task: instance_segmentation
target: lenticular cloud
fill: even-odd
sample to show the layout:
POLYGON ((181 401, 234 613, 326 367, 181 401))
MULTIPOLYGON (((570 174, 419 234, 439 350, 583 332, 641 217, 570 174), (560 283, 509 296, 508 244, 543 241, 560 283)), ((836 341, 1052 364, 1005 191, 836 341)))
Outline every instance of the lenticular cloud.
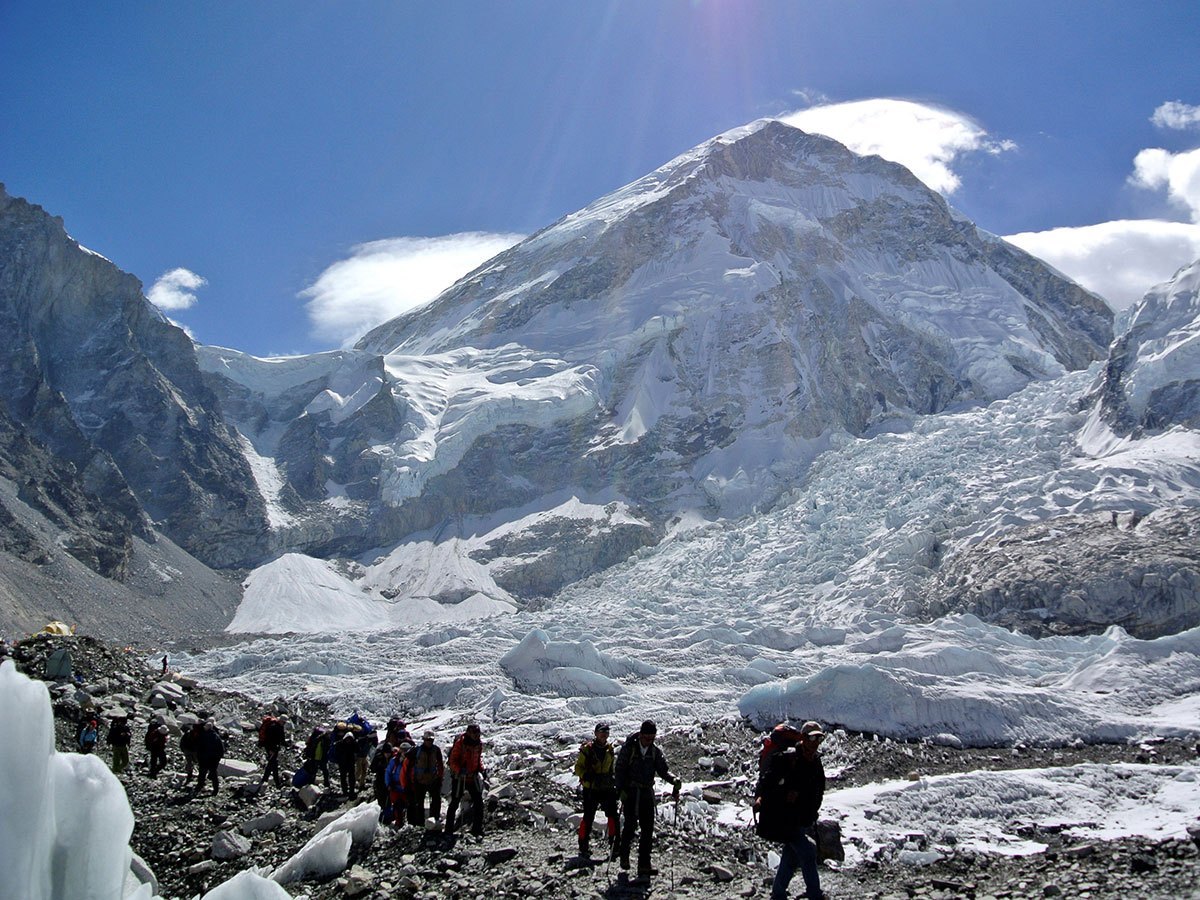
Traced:
POLYGON ((962 183, 951 166, 961 154, 978 151, 995 154, 1016 148, 1013 142, 990 140, 985 130, 968 117, 960 113, 906 100, 879 98, 814 107, 781 117, 781 121, 807 131, 831 137, 861 155, 877 155, 907 167, 928 186, 944 194, 953 193, 962 183))
POLYGON ((308 298, 307 309, 316 336, 347 346, 376 325, 426 304, 464 275, 522 239, 523 235, 471 232, 432 238, 398 238, 375 241, 356 246, 349 258, 333 263, 300 296, 308 298))

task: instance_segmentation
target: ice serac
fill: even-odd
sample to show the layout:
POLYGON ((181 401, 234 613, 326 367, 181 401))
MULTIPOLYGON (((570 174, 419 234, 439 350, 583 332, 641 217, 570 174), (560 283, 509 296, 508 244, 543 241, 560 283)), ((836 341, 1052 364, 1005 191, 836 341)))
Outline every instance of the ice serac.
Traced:
POLYGON ((1081 422, 1073 458, 1044 489, 1046 495, 1068 501, 1053 519, 1020 525, 973 546, 942 571, 923 597, 931 612, 967 611, 1035 634, 1100 631, 1114 622, 1140 638, 1172 634, 1200 624, 1200 512, 1196 502, 1200 417, 1200 260, 1181 269, 1171 281, 1154 288, 1125 314, 1126 329, 1113 343, 1101 373, 1080 404, 1081 422), (1077 492, 1081 484, 1096 485, 1085 493, 1077 492))
POLYGON ((721 512, 741 512, 769 497, 775 484, 795 475, 832 430, 859 434, 892 419, 995 400, 1038 378, 1053 377, 1102 357, 1111 338, 1112 313, 1101 300, 1001 240, 980 231, 903 168, 774 121, 763 121, 719 136, 495 257, 423 309, 385 323, 363 338, 358 349, 393 356, 521 347, 534 359, 546 357, 596 369, 596 406, 573 430, 587 439, 565 448, 579 454, 582 478, 615 477, 642 497, 662 506, 711 504, 721 512))
POLYGON ((215 398, 203 384, 190 338, 166 320, 143 296, 139 281, 73 241, 57 218, 0 188, 0 395, 6 399, 6 415, 19 426, 25 437, 75 469, 81 481, 108 513, 108 530, 122 533, 119 541, 97 534, 97 565, 107 576, 119 572, 125 535, 149 536, 151 523, 202 561, 216 566, 243 565, 261 558, 269 542, 263 506, 243 456, 221 417, 215 398))

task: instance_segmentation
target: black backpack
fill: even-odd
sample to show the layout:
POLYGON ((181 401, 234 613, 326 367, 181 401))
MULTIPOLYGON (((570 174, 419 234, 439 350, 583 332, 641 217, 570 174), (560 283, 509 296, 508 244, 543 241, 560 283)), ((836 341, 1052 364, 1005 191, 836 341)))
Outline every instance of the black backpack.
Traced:
POLYGON ((755 828, 756 835, 766 840, 785 843, 790 837, 793 830, 791 826, 794 813, 785 801, 785 787, 784 782, 787 771, 787 755, 796 753, 794 749, 789 748, 781 750, 777 750, 762 761, 766 771, 762 777, 762 793, 755 828))

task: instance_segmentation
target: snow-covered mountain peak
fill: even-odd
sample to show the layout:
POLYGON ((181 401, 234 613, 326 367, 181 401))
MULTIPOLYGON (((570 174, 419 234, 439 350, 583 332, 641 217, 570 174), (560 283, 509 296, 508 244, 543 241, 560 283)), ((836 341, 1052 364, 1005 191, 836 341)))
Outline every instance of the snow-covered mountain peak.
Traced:
POLYGON ((1112 346, 1101 386, 1096 420, 1087 432, 1086 442, 1093 450, 1107 439, 1105 433, 1109 427, 1119 436, 1157 431, 1179 424, 1194 428, 1200 425, 1200 381, 1196 374, 1200 369, 1200 259, 1179 270, 1171 281, 1154 287, 1128 313, 1128 329, 1112 346))

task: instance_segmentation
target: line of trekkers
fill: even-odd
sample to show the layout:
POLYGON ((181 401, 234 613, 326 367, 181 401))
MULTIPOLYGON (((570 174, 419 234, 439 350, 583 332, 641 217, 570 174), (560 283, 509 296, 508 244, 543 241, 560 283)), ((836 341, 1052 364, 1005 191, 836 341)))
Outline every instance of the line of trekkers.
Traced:
MULTIPOLYGON (((366 719, 356 713, 330 727, 315 726, 304 743, 301 766, 292 777, 292 787, 300 788, 322 777, 325 787, 332 787, 330 764, 337 768, 340 791, 351 800, 370 790, 381 807, 381 820, 400 827, 407 821, 433 829, 440 824, 442 790, 446 772, 450 772, 449 801, 445 822, 445 832, 454 833, 460 806, 469 807, 471 833, 481 836, 483 829, 483 790, 487 773, 482 763, 483 746, 479 726, 471 723, 453 742, 448 758, 444 758, 433 731, 425 731, 417 743, 401 718, 393 717, 387 724, 381 743, 378 730, 366 719)), ((282 720, 267 715, 259 729, 259 742, 267 757, 263 780, 271 776, 278 787, 281 783, 277 759, 287 739, 282 720)))
MULTIPOLYGON (((416 742, 402 719, 393 716, 382 735, 368 720, 356 713, 329 726, 315 726, 303 744, 301 765, 292 777, 290 786, 300 789, 322 778, 326 788, 332 788, 331 764, 337 769, 340 791, 351 800, 370 790, 381 809, 381 820, 398 827, 408 822, 431 831, 439 831, 442 796, 448 779, 449 802, 443 832, 453 835, 461 808, 473 835, 483 835, 486 778, 480 727, 472 722, 455 738, 445 759, 432 731, 425 731, 416 742)), ((619 860, 623 873, 629 869, 633 840, 638 837, 637 876, 642 880, 654 873, 651 860, 657 799, 656 777, 670 784, 678 801, 682 781, 670 771, 664 752, 656 745, 657 725, 648 719, 616 749, 609 741, 610 725, 597 723, 592 738, 581 745, 573 767, 582 791, 583 812, 578 831, 579 857, 591 859, 591 839, 598 810, 606 816, 607 858, 619 860)), ((810 721, 797 728, 781 722, 763 741, 753 805, 756 832, 764 839, 782 844, 771 900, 784 898, 796 868, 803 874, 807 898, 822 898, 817 865, 816 824, 826 779, 817 748, 825 736, 819 723, 810 721)), ((199 770, 195 791, 209 780, 217 793, 217 768, 226 747, 212 720, 201 720, 186 730, 179 743, 186 762, 185 785, 191 780, 194 764, 199 770)), ((258 742, 266 757, 259 786, 271 779, 277 787, 285 787, 280 770, 281 754, 289 744, 287 716, 266 715, 258 727, 258 742)), ((145 735, 151 778, 166 765, 167 727, 152 719, 145 735)), ((107 739, 113 750, 113 771, 121 772, 128 763, 129 727, 123 718, 112 724, 107 739)), ((96 721, 87 720, 77 736, 81 752, 90 752, 96 745, 96 721)))

